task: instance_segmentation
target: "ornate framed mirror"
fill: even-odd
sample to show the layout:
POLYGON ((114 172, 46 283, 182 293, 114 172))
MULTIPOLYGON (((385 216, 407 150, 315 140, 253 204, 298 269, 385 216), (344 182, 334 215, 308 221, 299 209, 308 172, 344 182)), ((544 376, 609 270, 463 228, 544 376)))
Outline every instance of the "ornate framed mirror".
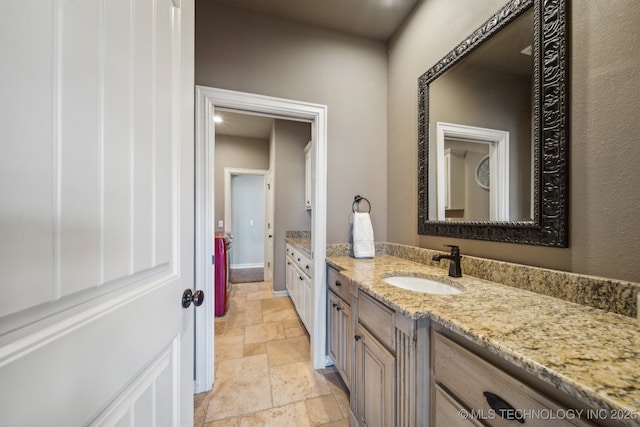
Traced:
POLYGON ((419 92, 418 125, 418 234, 558 247, 568 247, 567 226, 567 28, 565 0, 511 0, 495 14, 418 79, 419 92), (447 143, 447 134, 439 134, 436 142, 437 128, 457 127, 465 128, 476 127, 487 132, 495 130, 506 136, 501 157, 493 158, 493 142, 459 135, 454 132, 447 143), (486 177, 486 188, 481 188, 475 178, 479 163, 484 158, 482 174, 486 177), (500 188, 500 194, 490 194, 493 188, 500 188), (497 184, 493 176, 505 177, 497 184), (484 202, 479 197, 491 198, 491 202, 484 202), (500 206, 499 213, 494 212, 493 206, 500 206), (453 166, 454 159, 458 165, 459 173, 453 166), (449 205, 455 199, 458 206, 449 205))

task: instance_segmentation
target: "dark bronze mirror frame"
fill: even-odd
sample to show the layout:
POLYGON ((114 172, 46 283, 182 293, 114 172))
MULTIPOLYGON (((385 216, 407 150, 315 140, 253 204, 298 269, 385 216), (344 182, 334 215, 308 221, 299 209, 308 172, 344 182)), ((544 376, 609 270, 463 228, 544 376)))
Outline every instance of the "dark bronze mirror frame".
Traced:
POLYGON ((418 234, 556 247, 568 247, 567 212, 567 82, 567 35, 566 0, 512 0, 418 79, 419 92, 418 119, 418 234), (429 166, 429 84, 487 39, 526 11, 530 7, 534 7, 534 40, 533 51, 534 63, 533 118, 534 176, 534 218, 532 222, 494 222, 429 220, 429 197, 428 188, 429 166))

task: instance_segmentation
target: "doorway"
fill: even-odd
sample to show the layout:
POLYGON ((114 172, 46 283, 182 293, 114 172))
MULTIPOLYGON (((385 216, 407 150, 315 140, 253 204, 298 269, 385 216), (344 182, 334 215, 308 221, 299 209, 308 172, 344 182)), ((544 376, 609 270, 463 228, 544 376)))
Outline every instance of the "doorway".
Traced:
MULTIPOLYGON (((311 163, 315 178, 312 190, 312 205, 314 209, 311 226, 314 275, 313 284, 314 328, 309 332, 311 339, 311 357, 315 370, 326 367, 326 322, 326 286, 324 265, 326 254, 326 176, 327 108, 323 105, 213 88, 196 86, 196 200, 195 237, 196 243, 195 288, 204 290, 205 294, 212 295, 211 286, 214 267, 210 264, 212 251, 214 196, 213 174, 215 134, 213 120, 216 109, 232 109, 258 115, 311 123, 312 157, 311 163)), ((195 393, 211 390, 214 378, 213 337, 213 298, 205 298, 204 309, 196 311, 195 384, 195 393)))
POLYGON ((225 217, 224 222, 226 232, 231 234, 233 241, 233 247, 230 258, 230 282, 235 283, 240 283, 262 281, 270 281, 266 266, 270 263, 266 243, 269 238, 267 224, 270 224, 266 207, 268 170, 240 169, 225 167, 225 217))

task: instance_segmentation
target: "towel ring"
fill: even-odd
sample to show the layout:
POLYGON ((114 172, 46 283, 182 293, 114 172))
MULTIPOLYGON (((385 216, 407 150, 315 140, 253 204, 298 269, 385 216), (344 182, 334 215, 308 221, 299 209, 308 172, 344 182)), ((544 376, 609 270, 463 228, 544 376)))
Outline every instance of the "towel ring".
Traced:
POLYGON ((354 201, 352 205, 352 209, 353 213, 354 213, 358 212, 360 213, 364 212, 361 210, 360 203, 365 200, 368 206, 368 211, 367 209, 366 213, 370 213, 371 211, 371 205, 369 201, 365 198, 360 196, 361 195, 357 195, 354 197, 354 201))

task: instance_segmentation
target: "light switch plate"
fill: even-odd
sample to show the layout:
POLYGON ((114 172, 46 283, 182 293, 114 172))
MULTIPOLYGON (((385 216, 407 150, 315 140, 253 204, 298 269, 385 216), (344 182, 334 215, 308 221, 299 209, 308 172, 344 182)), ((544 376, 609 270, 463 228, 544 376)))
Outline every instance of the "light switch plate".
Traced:
POLYGON ((224 226, 223 220, 219 220, 218 223, 218 227, 221 228, 224 226))

